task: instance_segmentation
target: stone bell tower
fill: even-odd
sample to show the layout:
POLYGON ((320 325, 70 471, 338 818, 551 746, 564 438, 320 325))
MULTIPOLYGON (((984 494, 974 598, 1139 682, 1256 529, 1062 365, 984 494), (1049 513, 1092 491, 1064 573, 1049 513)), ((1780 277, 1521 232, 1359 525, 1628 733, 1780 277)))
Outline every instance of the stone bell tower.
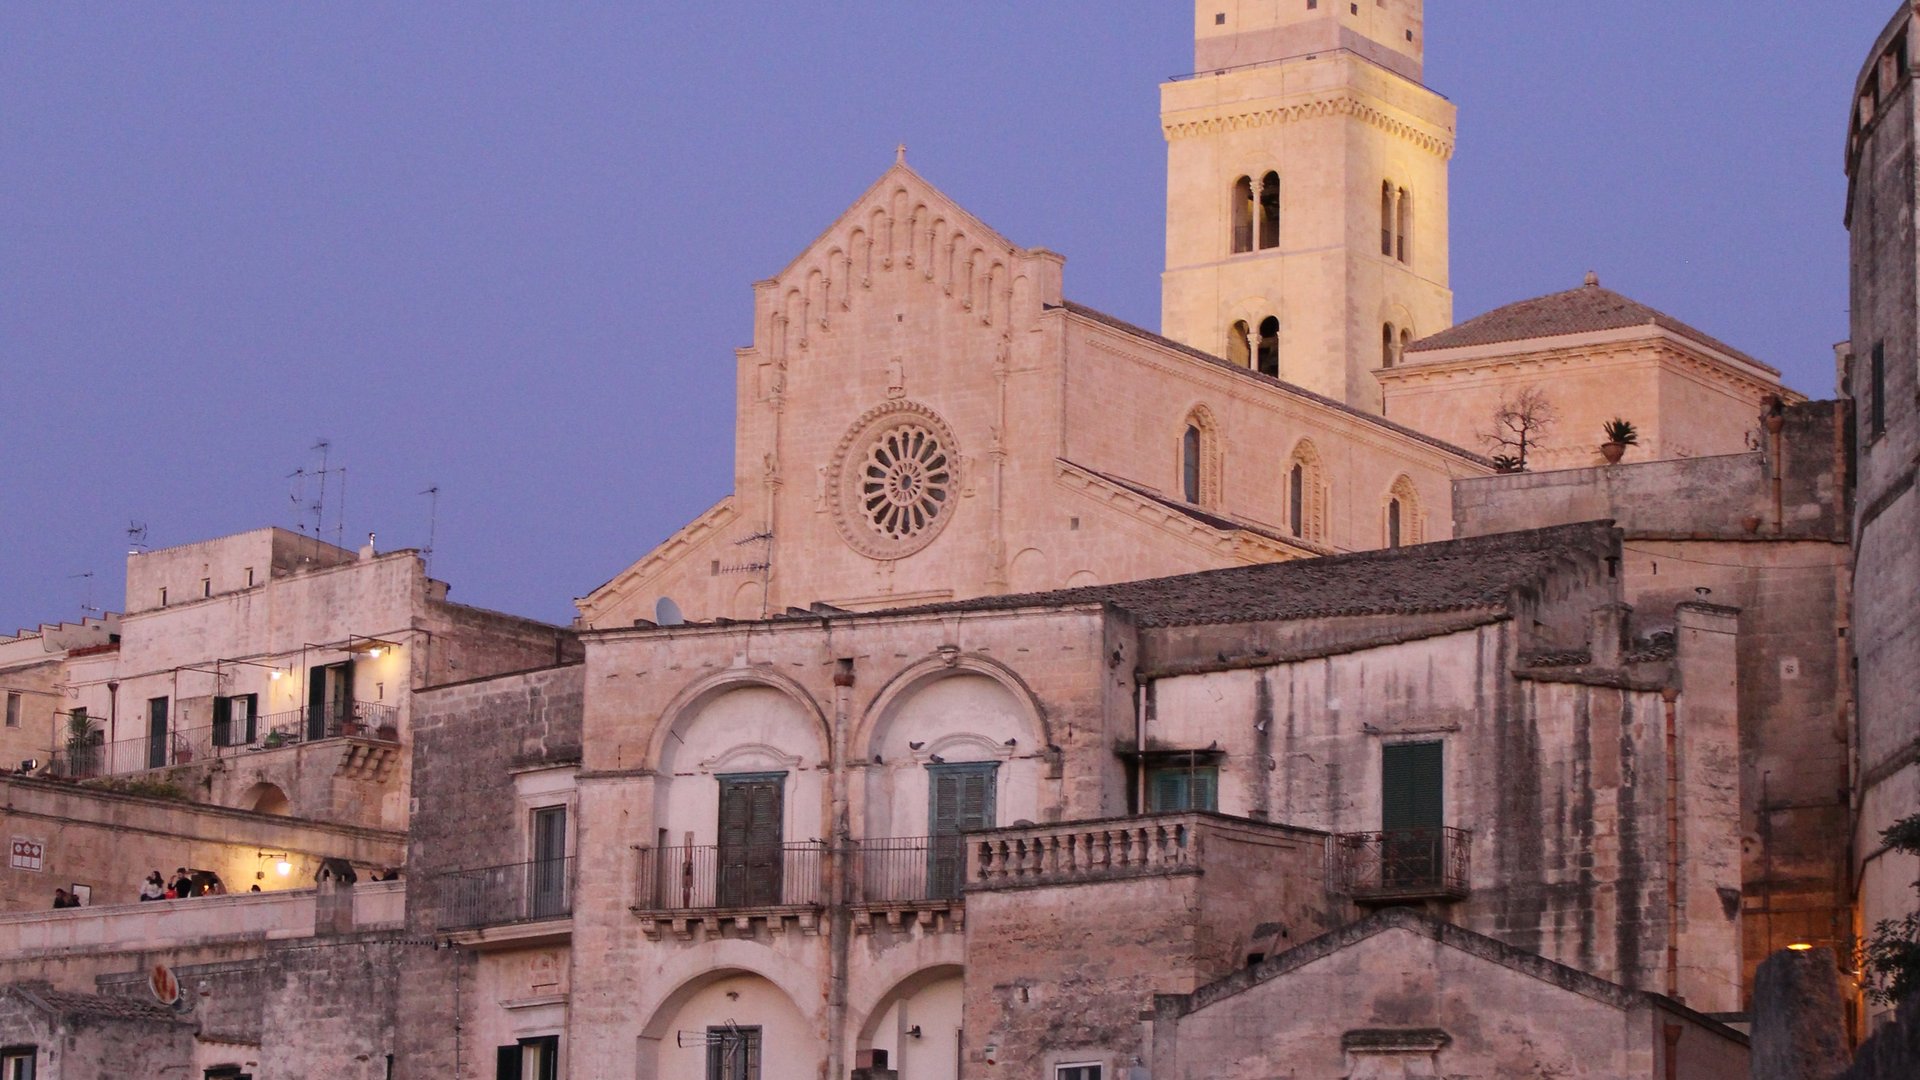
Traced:
POLYGON ((1455 108, 1422 83, 1423 0, 1195 0, 1195 73, 1162 85, 1162 123, 1168 146, 1167 262, 1163 280, 1164 335, 1366 410, 1379 412, 1382 396, 1373 370, 1399 362, 1401 344, 1449 327, 1453 318, 1448 268, 1448 164, 1455 143, 1455 108))

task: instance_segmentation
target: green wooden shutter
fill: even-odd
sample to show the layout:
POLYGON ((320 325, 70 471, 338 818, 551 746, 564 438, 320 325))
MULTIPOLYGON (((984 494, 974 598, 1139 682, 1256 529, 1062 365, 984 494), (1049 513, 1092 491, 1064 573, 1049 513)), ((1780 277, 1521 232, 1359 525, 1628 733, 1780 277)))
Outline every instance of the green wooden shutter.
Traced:
POLYGON ((928 893, 933 897, 950 898, 960 894, 965 872, 965 843, 961 835, 964 830, 989 828, 996 824, 996 794, 997 762, 928 766, 929 794, 928 893))
POLYGON ((718 854, 720 903, 725 906, 765 906, 782 902, 784 773, 768 774, 744 774, 722 777, 718 854))
POLYGON ((1388 744, 1382 748, 1382 831, 1392 831, 1436 827, 1444 824, 1443 758, 1441 742, 1388 744))
POLYGON ((212 714, 213 742, 215 746, 228 746, 233 744, 231 728, 232 699, 225 697, 216 697, 213 702, 212 714))
POLYGON ((520 1080, 522 1068, 521 1061, 521 1048, 517 1044, 497 1047, 496 1068, 496 1080, 520 1080))

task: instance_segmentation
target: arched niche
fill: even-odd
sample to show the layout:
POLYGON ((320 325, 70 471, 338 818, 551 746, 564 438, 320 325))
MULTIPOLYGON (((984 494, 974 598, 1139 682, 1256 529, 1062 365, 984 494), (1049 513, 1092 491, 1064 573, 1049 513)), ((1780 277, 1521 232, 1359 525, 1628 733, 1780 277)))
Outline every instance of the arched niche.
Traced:
POLYGON ((993 823, 1038 819, 1045 749, 1050 740, 1040 710, 1023 682, 1004 667, 976 656, 932 659, 903 674, 877 699, 852 746, 865 764, 863 835, 870 838, 926 836, 930 831, 930 771, 936 767, 974 764, 994 766, 993 823))
POLYGON ((636 1075, 642 1080, 695 1080, 708 1076, 708 1038, 732 1029, 757 1029, 760 1066, 753 1074, 768 1077, 790 1075, 785 1064, 817 1057, 817 1033, 790 992, 763 974, 739 967, 716 967, 683 983, 660 1003, 639 1036, 636 1075))
POLYGON ((888 1052, 889 1067, 916 1080, 958 1080, 958 1045, 962 1018, 963 968, 958 965, 939 965, 918 971, 889 989, 870 1010, 857 1035, 855 1050, 880 1049, 888 1052))
POLYGON ((690 688, 668 713, 650 759, 658 776, 653 788, 656 834, 645 841, 664 846, 716 844, 722 778, 742 774, 781 774, 783 831, 787 843, 823 837, 824 768, 829 755, 823 715, 805 691, 777 674, 756 672, 723 674, 690 688))
POLYGON ((240 802, 241 808, 257 813, 278 816, 289 816, 293 813, 290 800, 284 790, 274 783, 260 782, 249 788, 242 796, 240 802))

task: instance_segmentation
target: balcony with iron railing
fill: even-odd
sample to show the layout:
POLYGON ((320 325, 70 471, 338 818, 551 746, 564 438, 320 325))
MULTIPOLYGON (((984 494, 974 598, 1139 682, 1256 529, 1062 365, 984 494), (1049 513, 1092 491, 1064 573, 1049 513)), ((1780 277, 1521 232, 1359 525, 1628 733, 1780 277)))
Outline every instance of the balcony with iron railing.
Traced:
POLYGON ((570 929, 549 925, 570 920, 573 912, 576 858, 562 857, 449 872, 434 879, 431 895, 435 913, 434 923, 437 931, 453 934, 469 945, 501 940, 524 946, 531 938, 564 936, 570 929))
POLYGON ((1384 904, 1427 900, 1454 901, 1466 899, 1470 890, 1470 831, 1448 827, 1426 827, 1400 830, 1335 834, 1328 841, 1328 878, 1335 892, 1364 904, 1384 904))
POLYGON ((352 738, 387 743, 398 742, 398 712, 394 705, 355 701, 344 707, 302 708, 214 725, 176 727, 163 733, 112 741, 85 741, 71 739, 48 754, 41 775, 78 780, 168 768, 333 739, 352 738))

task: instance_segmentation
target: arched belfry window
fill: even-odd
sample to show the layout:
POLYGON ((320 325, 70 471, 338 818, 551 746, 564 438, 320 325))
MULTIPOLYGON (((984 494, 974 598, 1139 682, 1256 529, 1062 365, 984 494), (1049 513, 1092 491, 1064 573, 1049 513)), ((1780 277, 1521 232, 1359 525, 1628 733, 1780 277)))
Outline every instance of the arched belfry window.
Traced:
POLYGON ((1256 365, 1259 373, 1277 378, 1280 372, 1279 365, 1279 323, 1277 317, 1269 316, 1260 323, 1256 355, 1256 365))
POLYGON ((1402 188, 1397 191, 1396 240, 1396 258, 1403 263, 1410 262, 1409 241, 1412 202, 1409 190, 1402 188))
POLYGON ((1250 327, 1246 321, 1242 320, 1233 323, 1229 329, 1227 359, 1237 367, 1250 367, 1252 362, 1251 350, 1250 327))
POLYGON ((1381 203, 1381 255, 1391 258, 1394 254, 1395 205, 1394 186, 1390 180, 1382 184, 1381 203))
POLYGON ((1328 492, 1322 460, 1312 441, 1303 439, 1294 448, 1285 475, 1286 490, 1285 527, 1291 536, 1317 544, 1327 544, 1328 492))
POLYGON ((1183 426, 1179 449, 1180 488, 1183 501, 1196 506, 1216 506, 1220 500, 1220 473, 1219 430, 1211 412, 1205 405, 1198 405, 1189 412, 1183 426))
POLYGON ((1384 509, 1383 537, 1388 548, 1424 543, 1424 516, 1418 491, 1409 477, 1404 474, 1397 478, 1390 489, 1384 509))
POLYGON ((1259 226, 1258 247, 1263 250, 1279 247, 1280 223, 1280 179, 1277 172, 1269 172, 1262 178, 1259 199, 1259 226))
POLYGON ((1395 328, 1391 322, 1383 325, 1382 342, 1381 367, 1386 368, 1394 367, 1396 360, 1396 348, 1398 341, 1395 328))
POLYGON ((1242 176, 1233 184, 1232 195, 1231 251, 1236 254, 1253 251, 1254 238, 1255 195, 1250 177, 1242 176))

